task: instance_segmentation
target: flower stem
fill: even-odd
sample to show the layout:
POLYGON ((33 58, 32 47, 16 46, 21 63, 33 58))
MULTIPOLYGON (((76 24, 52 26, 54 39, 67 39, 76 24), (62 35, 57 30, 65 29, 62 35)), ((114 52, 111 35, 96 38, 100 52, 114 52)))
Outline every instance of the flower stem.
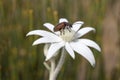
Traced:
POLYGON ((55 80, 53 79, 55 67, 55 58, 54 58, 50 60, 51 64, 50 72, 49 79, 50 80, 55 80))
POLYGON ((50 72, 49 76, 49 80, 56 80, 57 76, 61 69, 65 60, 66 55, 65 50, 65 48, 63 48, 62 51, 61 56, 58 62, 57 66, 55 66, 55 58, 53 58, 50 60, 51 64, 50 62, 51 66, 49 72, 50 72))
POLYGON ((66 55, 65 51, 65 47, 64 49, 63 47, 60 59, 57 65, 53 75, 54 75, 53 78, 53 80, 56 80, 57 76, 61 69, 65 60, 66 55))
POLYGON ((43 63, 47 70, 50 71, 50 66, 45 62, 43 63))

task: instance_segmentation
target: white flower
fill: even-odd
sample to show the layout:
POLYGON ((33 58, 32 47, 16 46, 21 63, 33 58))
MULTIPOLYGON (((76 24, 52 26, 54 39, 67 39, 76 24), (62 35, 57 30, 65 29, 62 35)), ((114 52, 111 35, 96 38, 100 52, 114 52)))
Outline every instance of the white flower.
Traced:
MULTIPOLYGON (((56 53, 58 51, 63 47, 65 48, 65 49, 68 53, 73 59, 75 58, 75 54, 74 51, 81 55, 82 56, 89 61, 92 66, 96 65, 95 64, 95 59, 92 52, 89 47, 91 47, 99 51, 101 51, 100 47, 93 41, 88 39, 81 39, 81 37, 91 31, 95 31, 95 29, 91 27, 89 27, 81 28, 81 27, 83 23, 82 21, 78 21, 74 23, 73 22, 72 28, 69 29, 71 30, 65 29, 64 29, 62 34, 60 31, 54 32, 54 28, 55 26, 49 23, 45 23, 44 26, 50 30, 52 32, 50 32, 43 30, 35 30, 31 31, 26 35, 28 36, 33 35, 37 35, 41 36, 40 38, 35 41, 34 41, 33 45, 36 45, 44 43, 46 44, 47 43, 51 43, 49 49, 48 48, 48 53, 46 55, 46 60, 48 60, 52 58, 56 53)), ((61 18, 59 21, 59 23, 66 22, 68 22, 68 20, 64 18, 61 18)))

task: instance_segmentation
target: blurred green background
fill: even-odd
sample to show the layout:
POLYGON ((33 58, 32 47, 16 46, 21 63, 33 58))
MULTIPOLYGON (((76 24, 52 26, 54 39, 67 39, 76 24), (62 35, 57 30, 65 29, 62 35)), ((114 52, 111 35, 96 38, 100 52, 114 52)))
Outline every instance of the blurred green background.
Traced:
POLYGON ((48 80, 48 72, 44 66, 43 63, 45 58, 43 52, 43 45, 33 46, 32 47, 32 42, 38 38, 37 36, 26 37, 26 35, 29 31, 37 29, 46 29, 42 26, 45 22, 49 22, 56 25, 58 22, 59 18, 67 18, 71 23, 80 20, 85 22, 86 23, 82 26, 90 26, 95 28, 96 29, 96 33, 95 34, 91 32, 91 33, 84 37, 86 37, 96 41, 101 47, 102 48, 102 52, 100 53, 95 50, 92 49, 94 53, 96 60, 96 67, 92 68, 90 64, 82 57, 77 54, 76 53, 76 58, 75 60, 71 59, 72 58, 68 56, 60 73, 57 80, 120 80, 120 27, 120 0, 0 0, 0 80, 48 80))

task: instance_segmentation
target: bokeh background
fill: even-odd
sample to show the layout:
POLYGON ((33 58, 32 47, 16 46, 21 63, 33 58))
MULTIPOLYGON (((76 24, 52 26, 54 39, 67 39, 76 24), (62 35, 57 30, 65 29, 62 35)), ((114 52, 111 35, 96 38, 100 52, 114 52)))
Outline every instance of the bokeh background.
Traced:
POLYGON ((69 19, 70 23, 74 22, 78 20, 84 21, 86 23, 82 26, 90 26, 95 28, 96 29, 96 33, 91 32, 85 36, 83 37, 89 38, 95 41, 101 46, 102 50, 102 52, 97 52, 96 50, 92 49, 94 53, 96 60, 96 64, 95 68, 91 67, 91 66, 84 58, 77 54, 76 55, 76 59, 74 60, 70 57, 68 56, 60 73, 57 80, 120 80, 120 0, 0 0, 0 80, 48 80, 48 72, 44 66, 43 63, 45 59, 43 52, 43 45, 33 46, 32 47, 32 42, 38 38, 38 36, 36 36, 26 37, 26 35, 29 31, 37 29, 46 29, 42 26, 45 22, 49 22, 56 25, 58 23, 58 19, 63 17, 69 19))

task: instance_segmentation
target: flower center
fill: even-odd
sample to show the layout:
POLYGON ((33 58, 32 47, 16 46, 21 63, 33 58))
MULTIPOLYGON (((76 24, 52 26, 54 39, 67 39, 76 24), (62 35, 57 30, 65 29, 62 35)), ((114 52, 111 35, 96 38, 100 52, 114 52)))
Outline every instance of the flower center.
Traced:
POLYGON ((61 32, 60 36, 65 42, 69 42, 73 40, 74 38, 75 31, 66 29, 65 29, 61 32))

